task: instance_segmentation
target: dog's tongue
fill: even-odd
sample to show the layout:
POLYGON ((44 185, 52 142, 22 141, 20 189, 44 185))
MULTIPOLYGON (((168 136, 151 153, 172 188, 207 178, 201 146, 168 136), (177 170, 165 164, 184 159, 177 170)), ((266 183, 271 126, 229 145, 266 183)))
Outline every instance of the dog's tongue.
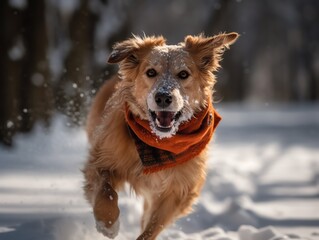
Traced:
POLYGON ((161 128, 162 127, 171 127, 172 125, 173 119, 174 121, 174 114, 175 116, 174 112, 164 111, 159 111, 161 112, 156 112, 156 118, 161 128))

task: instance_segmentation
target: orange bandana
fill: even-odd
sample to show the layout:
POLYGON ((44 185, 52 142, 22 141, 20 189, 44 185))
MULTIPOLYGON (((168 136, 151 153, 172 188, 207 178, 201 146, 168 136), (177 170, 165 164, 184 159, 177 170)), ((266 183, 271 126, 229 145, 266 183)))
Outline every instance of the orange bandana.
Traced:
POLYGON ((189 120, 189 121, 181 123, 176 134, 171 137, 161 139, 152 132, 149 121, 142 120, 131 113, 127 105, 126 104, 125 115, 126 121, 129 127, 131 134, 134 139, 136 147, 143 165, 145 174, 156 172, 168 168, 170 168, 190 160, 201 153, 209 142, 213 134, 213 133, 221 119, 220 115, 216 111, 213 107, 210 100, 208 106, 189 120))

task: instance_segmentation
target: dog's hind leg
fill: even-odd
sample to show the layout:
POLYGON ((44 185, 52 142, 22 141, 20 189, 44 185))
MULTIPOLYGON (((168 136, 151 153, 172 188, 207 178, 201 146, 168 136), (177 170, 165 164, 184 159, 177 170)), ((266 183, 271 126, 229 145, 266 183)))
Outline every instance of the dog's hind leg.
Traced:
POLYGON ((115 179, 110 172, 105 170, 101 171, 91 167, 87 167, 84 171, 84 173, 86 180, 86 184, 84 188, 86 196, 89 201, 93 207, 93 211, 96 222, 96 226, 97 230, 106 236, 110 238, 114 238, 117 236, 119 229, 119 214, 120 212, 118 206, 118 196, 113 186, 115 186, 115 179))
POLYGON ((190 193, 185 196, 181 196, 173 192, 169 194, 165 194, 165 196, 154 196, 153 201, 147 212, 144 215, 143 219, 145 227, 143 233, 136 240, 154 240, 163 229, 169 224, 177 218, 185 214, 190 213, 192 204, 199 194, 195 193, 190 193))

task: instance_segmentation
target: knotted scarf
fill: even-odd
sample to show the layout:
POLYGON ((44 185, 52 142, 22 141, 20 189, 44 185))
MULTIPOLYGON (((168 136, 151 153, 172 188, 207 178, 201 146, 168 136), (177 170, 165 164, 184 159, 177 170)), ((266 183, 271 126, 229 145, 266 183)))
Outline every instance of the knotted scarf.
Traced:
POLYGON ((207 107, 201 111, 197 113, 188 121, 181 123, 176 134, 168 138, 159 138, 151 129, 149 121, 143 120, 131 113, 127 104, 125 108, 125 118, 136 146, 137 151, 143 164, 145 174, 151 173, 176 166, 194 158, 201 153, 209 142, 213 134, 213 133, 221 119, 220 115, 216 111, 213 107, 211 101, 208 101, 207 107))

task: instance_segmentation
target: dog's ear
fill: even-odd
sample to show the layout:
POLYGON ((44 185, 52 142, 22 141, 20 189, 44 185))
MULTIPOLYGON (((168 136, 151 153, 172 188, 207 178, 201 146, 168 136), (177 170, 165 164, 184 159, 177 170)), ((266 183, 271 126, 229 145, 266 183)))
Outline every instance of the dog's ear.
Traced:
POLYGON ((114 45, 113 50, 109 57, 108 62, 109 63, 118 63, 124 60, 124 59, 128 59, 131 63, 138 63, 141 56, 144 53, 156 46, 161 46, 165 44, 165 39, 161 36, 157 37, 151 36, 153 37, 143 37, 143 38, 136 36, 133 37, 133 38, 117 43, 114 45))
POLYGON ((195 36, 187 36, 185 39, 185 49, 189 52, 200 69, 205 70, 210 70, 215 71, 219 66, 219 62, 223 53, 225 49, 229 48, 229 45, 233 44, 237 39, 240 34, 233 32, 226 34, 221 34, 211 37, 204 37, 203 35, 195 36))

